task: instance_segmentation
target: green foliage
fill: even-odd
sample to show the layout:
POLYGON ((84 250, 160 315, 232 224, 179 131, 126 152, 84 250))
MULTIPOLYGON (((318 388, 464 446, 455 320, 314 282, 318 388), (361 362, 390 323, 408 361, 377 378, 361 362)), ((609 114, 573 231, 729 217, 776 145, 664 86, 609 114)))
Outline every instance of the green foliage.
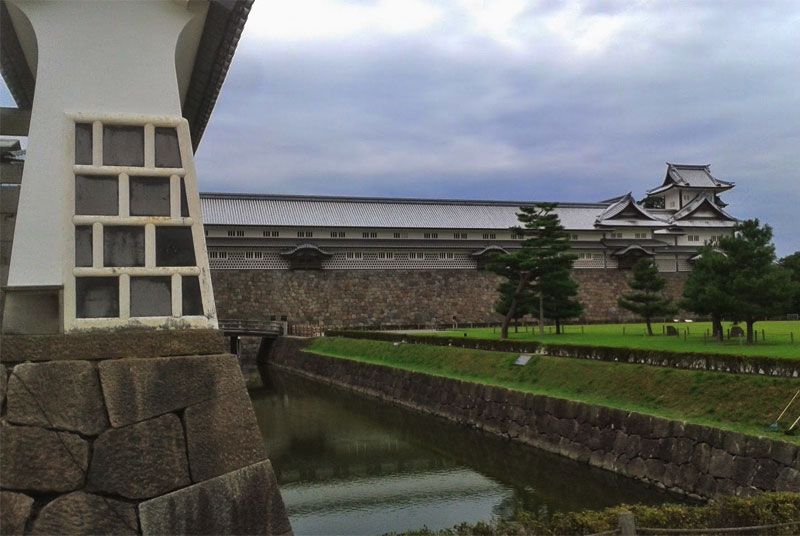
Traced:
POLYGON ((648 335, 653 335, 651 321, 653 317, 673 314, 676 309, 671 303, 670 299, 663 297, 662 292, 666 285, 666 280, 658 275, 658 268, 654 261, 648 258, 642 258, 634 265, 632 278, 629 282, 629 286, 634 292, 624 294, 618 298, 618 305, 642 317, 647 325, 648 335))
MULTIPOLYGON (((780 493, 762 493, 749 498, 721 497, 703 506, 667 504, 657 506, 635 505, 622 505, 598 511, 587 510, 578 512, 557 513, 550 517, 543 517, 531 512, 518 511, 512 520, 496 521, 490 524, 479 522, 473 525, 463 523, 451 529, 432 531, 426 528, 405 533, 401 536, 494 536, 508 535, 533 536, 550 536, 554 534, 584 535, 615 530, 618 526, 619 513, 630 512, 634 514, 636 526, 659 529, 687 529, 753 527, 792 523, 800 520, 800 494, 784 492, 780 493)), ((798 534, 798 525, 770 529, 759 534, 784 535, 798 534)))
MULTIPOLYGON (((513 365, 520 352, 535 352, 537 343, 506 340, 483 341, 460 337, 452 339, 386 333, 352 332, 353 336, 371 337, 377 340, 331 337, 317 338, 309 348, 312 352, 486 384, 656 415, 755 434, 763 434, 766 427, 796 391, 796 379, 739 375, 693 370, 679 370, 628 363, 629 356, 616 353, 620 349, 582 348, 593 359, 568 359, 538 355, 523 367, 513 365), (486 348, 492 343, 496 352, 454 346, 470 342, 486 348), (429 344, 392 344, 399 339, 429 344)), ((555 352, 554 345, 547 345, 546 352, 555 352)), ((799 435, 791 441, 800 442, 799 435)))
POLYGON ((543 300, 544 317, 555 322, 557 335, 561 332, 560 325, 562 321, 580 316, 584 309, 583 305, 573 298, 578 295, 579 284, 571 278, 571 269, 549 273, 542 277, 540 287, 543 300))
POLYGON ((502 329, 503 338, 508 337, 508 326, 511 319, 522 317, 530 306, 531 297, 542 292, 542 279, 546 274, 569 273, 575 256, 565 254, 570 247, 569 236, 561 224, 558 216, 554 211, 557 204, 549 203, 539 203, 532 206, 521 207, 517 216, 521 225, 510 230, 524 237, 519 249, 507 254, 495 253, 491 255, 486 269, 507 279, 498 288, 500 298, 496 310, 506 310, 502 329))
POLYGON ((800 314, 800 251, 799 251, 781 259, 779 263, 782 267, 790 271, 792 280, 795 284, 795 293, 790 308, 790 312, 800 314))

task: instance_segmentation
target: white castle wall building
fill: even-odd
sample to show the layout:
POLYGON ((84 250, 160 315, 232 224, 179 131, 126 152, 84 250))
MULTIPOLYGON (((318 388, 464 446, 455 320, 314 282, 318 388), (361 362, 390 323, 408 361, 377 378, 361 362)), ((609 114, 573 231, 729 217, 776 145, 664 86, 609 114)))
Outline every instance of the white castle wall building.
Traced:
MULTIPOLYGON (((530 202, 415 199, 200 193, 211 270, 472 270, 481 268, 491 252, 517 249, 522 239, 509 229, 518 224, 516 213, 530 202)), ((709 165, 668 164, 663 184, 646 192, 645 198, 637 202, 631 194, 596 203, 558 203, 556 212, 571 237, 576 269, 628 269, 643 256, 653 258, 662 272, 688 272, 699 247, 729 233, 737 220, 726 212, 720 195, 735 185, 712 176, 709 165)))

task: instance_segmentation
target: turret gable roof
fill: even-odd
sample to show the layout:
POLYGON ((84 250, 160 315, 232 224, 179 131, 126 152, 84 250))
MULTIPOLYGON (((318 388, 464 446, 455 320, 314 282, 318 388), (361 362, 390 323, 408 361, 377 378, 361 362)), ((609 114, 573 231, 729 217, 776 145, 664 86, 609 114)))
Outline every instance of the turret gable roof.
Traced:
POLYGON ((699 165, 677 164, 667 163, 667 170, 664 181, 661 186, 647 191, 647 195, 651 195, 663 192, 673 187, 694 188, 700 188, 720 191, 727 190, 734 187, 734 183, 717 179, 710 172, 710 164, 699 165))
POLYGON ((605 226, 611 225, 616 226, 624 222, 631 224, 638 225, 644 223, 648 225, 668 225, 667 222, 651 214, 645 209, 636 203, 631 193, 621 197, 597 216, 596 225, 605 226))
POLYGON ((726 213, 719 205, 714 202, 714 194, 711 192, 705 192, 699 195, 688 204, 674 214, 670 217, 670 222, 677 222, 689 218, 699 210, 704 207, 711 209, 714 213, 718 215, 719 219, 734 222, 739 221, 726 213))

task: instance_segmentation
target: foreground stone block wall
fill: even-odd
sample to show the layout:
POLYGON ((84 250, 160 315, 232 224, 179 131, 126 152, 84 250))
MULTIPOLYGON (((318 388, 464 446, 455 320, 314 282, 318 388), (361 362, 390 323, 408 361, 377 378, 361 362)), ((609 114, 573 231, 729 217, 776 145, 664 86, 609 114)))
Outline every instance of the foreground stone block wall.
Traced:
POLYGON ((707 498, 722 495, 744 496, 762 491, 800 491, 800 449, 794 444, 621 410, 420 373, 303 352, 304 339, 281 338, 274 343, 269 358, 271 364, 361 393, 482 429, 529 445, 680 493, 707 498))
MULTIPOLYGON (((272 315, 279 319, 284 315, 292 322, 324 322, 326 326, 374 326, 392 324, 408 325, 451 322, 454 315, 462 323, 478 323, 499 322, 502 318, 494 312, 499 277, 486 271, 470 270, 335 270, 326 271, 244 270, 236 271, 219 270, 211 272, 219 317, 225 319, 269 320, 272 315)), ((616 304, 617 295, 627 291, 628 270, 574 270, 574 277, 580 285, 580 299, 585 305, 585 321, 594 322, 633 319, 628 312, 620 310, 616 304)), ((663 273, 668 282, 667 293, 674 297, 679 296, 687 273, 663 273)))
POLYGON ((0 432, 0 534, 168 534, 191 533, 222 534, 290 534, 290 527, 237 360, 232 354, 205 355, 97 360, 64 360, 0 365, 0 391, 3 407, 0 432))

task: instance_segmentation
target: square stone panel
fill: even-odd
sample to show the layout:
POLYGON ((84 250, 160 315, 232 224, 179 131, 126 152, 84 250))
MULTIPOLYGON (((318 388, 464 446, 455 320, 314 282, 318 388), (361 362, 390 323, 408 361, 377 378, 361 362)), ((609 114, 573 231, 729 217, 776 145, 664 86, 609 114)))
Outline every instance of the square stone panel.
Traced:
POLYGON ((129 179, 130 205, 130 216, 170 216, 170 179, 167 177, 154 177, 132 176, 129 179))
POLYGON ((204 315, 200 285, 198 276, 182 276, 182 312, 184 316, 189 316, 204 315))
POLYGON ((103 264, 107 267, 141 267, 145 265, 145 231, 143 226, 103 226, 103 264))
POLYGON ((131 277, 130 282, 130 316, 135 317, 158 316, 171 316, 172 312, 172 302, 171 277, 131 277))
POLYGON ((137 126, 105 125, 103 132, 103 165, 110 166, 144 166, 144 127, 137 126))
POLYGON ((115 216, 119 214, 118 193, 118 176, 96 175, 76 175, 75 180, 75 215, 111 215, 115 216))
POLYGON ((155 127, 155 163, 156 167, 165 167, 178 168, 182 167, 179 144, 178 135, 176 129, 171 127, 155 127))
POLYGON ((91 123, 77 123, 75 126, 75 164, 90 165, 93 163, 93 127, 91 123))
POLYGON ((156 228, 156 265, 160 267, 163 266, 195 266, 196 264, 192 231, 190 227, 172 227, 162 226, 156 228))
POLYGON ((78 277, 76 281, 76 314, 78 318, 100 318, 119 317, 119 282, 117 277, 78 277))
POLYGON ((91 267, 93 264, 93 231, 92 226, 84 225, 75 227, 75 267, 91 267))

